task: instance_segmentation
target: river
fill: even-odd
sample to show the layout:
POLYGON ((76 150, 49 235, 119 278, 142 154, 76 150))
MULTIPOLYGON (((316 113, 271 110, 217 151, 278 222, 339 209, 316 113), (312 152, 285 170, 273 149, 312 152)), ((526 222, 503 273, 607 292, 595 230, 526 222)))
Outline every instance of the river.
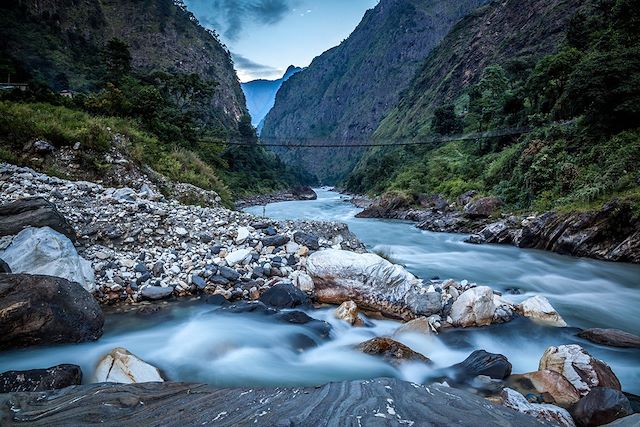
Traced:
POLYGON ((358 210, 337 193, 318 189, 318 200, 275 203, 267 206, 249 208, 249 212, 278 219, 314 219, 343 221, 371 250, 382 251, 420 277, 428 279, 433 277, 463 279, 501 289, 519 289, 522 294, 506 296, 515 302, 534 294, 546 295, 572 328, 555 328, 540 326, 526 319, 488 327, 449 331, 436 336, 403 335, 399 340, 430 358, 435 365, 408 364, 395 368, 378 359, 354 351, 353 346, 372 337, 391 334, 400 324, 390 320, 371 320, 373 327, 353 328, 333 318, 333 308, 307 310, 311 317, 331 323, 332 329, 329 338, 320 336, 313 328, 282 323, 253 313, 229 314, 197 300, 166 304, 160 312, 150 316, 136 313, 107 313, 104 336, 96 342, 33 348, 0 353, 0 370, 41 368, 61 363, 73 363, 82 366, 85 382, 91 382, 97 361, 116 346, 125 347, 141 358, 160 368, 169 380, 205 382, 220 386, 316 385, 332 381, 390 376, 417 382, 427 382, 435 373, 434 369, 463 361, 473 350, 481 349, 506 355, 517 373, 536 371, 541 355, 548 346, 575 343, 582 345, 593 355, 607 362, 619 377, 625 391, 640 394, 640 351, 636 349, 619 349, 597 345, 575 337, 576 327, 613 327, 640 334, 640 320, 637 313, 640 302, 640 266, 566 257, 542 251, 523 250, 508 246, 467 244, 463 242, 465 236, 421 231, 408 222, 354 218, 358 210))

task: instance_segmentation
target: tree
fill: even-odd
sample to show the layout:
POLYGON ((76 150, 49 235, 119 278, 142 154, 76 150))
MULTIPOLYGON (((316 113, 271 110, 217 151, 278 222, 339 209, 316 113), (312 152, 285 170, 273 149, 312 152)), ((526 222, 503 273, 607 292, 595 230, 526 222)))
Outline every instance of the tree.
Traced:
POLYGON ((441 135, 452 135, 462 133, 463 129, 463 124, 462 120, 455 112, 455 108, 453 104, 447 104, 449 105, 442 106, 435 109, 431 127, 434 132, 441 135))
POLYGON ((119 82, 122 78, 130 73, 131 69, 131 63, 132 59, 128 44, 121 40, 116 38, 109 40, 103 51, 103 59, 106 70, 106 76, 108 81, 115 83, 119 82))

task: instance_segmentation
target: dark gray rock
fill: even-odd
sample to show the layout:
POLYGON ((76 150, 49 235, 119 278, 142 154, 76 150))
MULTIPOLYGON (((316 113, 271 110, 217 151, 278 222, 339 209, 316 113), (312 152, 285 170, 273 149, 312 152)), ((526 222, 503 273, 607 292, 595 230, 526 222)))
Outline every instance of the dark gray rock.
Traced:
POLYGON ((462 362, 454 365, 447 369, 452 379, 458 382, 465 382, 479 375, 487 376, 494 379, 498 379, 502 380, 511 374, 512 365, 504 355, 489 353, 483 350, 476 350, 467 358, 462 362))
POLYGON ((617 329, 610 329, 592 328, 581 331, 577 335, 580 337, 596 343, 614 347, 631 348, 640 348, 640 337, 617 329))
POLYGON ((136 265, 134 268, 135 271, 143 274, 148 272, 148 270, 145 264, 141 262, 141 263, 136 264, 136 265))
POLYGON ((270 246, 276 246, 274 247, 282 246, 289 242, 289 237, 284 235, 274 235, 276 236, 272 236, 261 239, 262 244, 267 247, 270 246))
POLYGON ((17 234, 26 227, 49 227, 63 234, 73 241, 76 241, 76 232, 70 224, 58 210, 55 205, 43 198, 38 197, 34 198, 22 199, 0 206, 0 236, 11 235, 17 234))
POLYGON ((276 229, 272 226, 269 226, 265 229, 264 233, 269 236, 275 236, 277 233, 276 229))
POLYGON ((394 379, 381 378, 372 380, 331 383, 320 387, 225 389, 204 385, 168 382, 162 383, 120 384, 108 383, 71 387, 57 391, 33 393, 13 393, 0 395, 0 425, 58 426, 98 424, 118 427, 152 425, 177 426, 210 424, 213 419, 220 426, 311 426, 322 427, 407 425, 431 427, 452 425, 467 427, 498 425, 504 427, 530 427, 543 425, 536 419, 501 406, 497 406, 468 392, 438 385, 423 386, 394 379))
POLYGON ((164 268, 164 264, 162 261, 158 261, 153 265, 152 270, 153 274, 155 277, 159 277, 165 272, 164 268))
POLYGON ((192 283, 199 289, 203 289, 206 287, 206 283, 204 279, 201 277, 197 275, 193 275, 192 278, 192 283))
POLYGON ((307 186, 298 186, 300 187, 295 187, 291 189, 291 194, 298 200, 317 200, 317 195, 311 187, 307 186))
POLYGON ((219 275, 214 275, 209 278, 209 279, 213 284, 220 285, 226 285, 230 283, 228 279, 227 279, 221 275, 217 274, 219 275))
POLYGON ((104 320, 102 312, 94 297, 77 283, 56 277, 22 274, 1 274, 0 279, 0 350, 44 344, 85 342, 98 339, 102 334, 104 320))
POLYGON ((0 259, 0 273, 11 273, 11 271, 10 267, 4 260, 0 259))
POLYGON ((219 253, 223 248, 223 246, 218 244, 211 246, 210 251, 212 255, 218 255, 219 253))
POLYGON ((289 283, 279 283, 269 289, 260 296, 260 301, 269 306, 277 308, 293 308, 301 306, 306 306, 310 305, 309 297, 299 289, 289 283))
POLYGON ((299 244, 307 247, 312 250, 319 250, 320 248, 319 242, 319 238, 312 234, 298 231, 294 233, 293 238, 295 242, 299 244))
POLYGON ((240 278, 240 274, 235 270, 229 267, 225 266, 221 266, 219 269, 218 274, 230 281, 235 281, 239 279, 240 278))
POLYGON ((64 364, 44 369, 36 369, 24 371, 8 371, 0 374, 0 393, 21 392, 32 392, 59 389, 75 385, 80 385, 82 380, 82 372, 80 367, 76 365, 64 364))
POLYGON ((609 388, 598 387, 594 387, 579 401, 571 411, 571 414, 577 425, 583 427, 594 426, 598 426, 609 423, 618 419, 632 414, 633 412, 629 400, 621 391, 609 388))
POLYGON ((166 298, 172 295, 173 291, 172 287, 148 286, 142 290, 141 295, 143 299, 152 300, 158 300, 166 298))

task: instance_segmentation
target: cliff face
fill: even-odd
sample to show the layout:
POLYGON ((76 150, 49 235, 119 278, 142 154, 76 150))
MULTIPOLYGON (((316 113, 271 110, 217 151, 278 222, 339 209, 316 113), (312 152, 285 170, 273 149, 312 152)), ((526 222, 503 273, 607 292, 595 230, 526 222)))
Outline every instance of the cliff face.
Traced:
POLYGON ((0 5, 0 49, 11 57, 34 77, 58 89, 90 90, 98 77, 101 50, 108 40, 118 37, 130 46, 133 67, 139 71, 161 70, 180 73, 198 73, 202 79, 216 81, 218 85, 211 101, 211 119, 223 126, 236 128, 240 117, 246 113, 245 101, 229 53, 216 37, 198 24, 192 14, 168 0, 22 0, 0 5))
POLYGON ((518 61, 532 63, 544 55, 554 52, 564 37, 568 22, 583 2, 576 0, 536 0, 525 2, 510 0, 492 3, 475 11, 458 23, 437 48, 432 51, 396 107, 391 110, 374 134, 377 139, 401 139, 414 137, 428 131, 434 108, 454 101, 472 85, 478 82, 484 69, 489 65, 496 64, 504 65, 518 61))
MULTIPOLYGON (((308 68, 289 79, 278 92, 275 105, 266 118, 262 136, 267 140, 272 139, 285 140, 297 145, 302 137, 307 141, 320 141, 338 146, 348 141, 368 139, 385 115, 397 103, 400 94, 407 86, 427 54, 443 39, 457 21, 487 0, 466 0, 454 2, 446 0, 382 0, 376 7, 366 13, 361 23, 343 43, 317 57, 308 68)), ((282 152, 287 161, 299 161, 310 170, 318 174, 321 179, 330 181, 344 174, 358 158, 360 151, 332 149, 323 150, 292 150, 282 152)))

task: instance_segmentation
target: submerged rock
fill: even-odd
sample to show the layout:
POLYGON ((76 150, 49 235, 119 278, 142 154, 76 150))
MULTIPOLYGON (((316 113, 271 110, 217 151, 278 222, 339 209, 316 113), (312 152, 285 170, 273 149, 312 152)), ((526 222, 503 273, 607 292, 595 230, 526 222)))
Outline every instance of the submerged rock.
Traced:
POLYGON ((575 427, 575 423, 567 410, 550 404, 541 404, 529 403, 523 395, 509 388, 505 388, 501 394, 501 399, 503 405, 514 410, 531 416, 545 422, 566 427, 575 427))
POLYGON ((57 277, 20 274, 1 274, 0 282, 0 350, 42 344, 71 343, 96 340, 101 336, 104 319, 100 307, 92 295, 76 283, 57 277))
POLYGON ((621 391, 609 388, 597 387, 593 387, 577 404, 572 410, 571 413, 578 426, 598 426, 606 424, 627 416, 633 413, 629 400, 621 391))
POLYGON ((330 249, 313 253, 307 260, 307 272, 314 280, 316 300, 324 303, 339 304, 351 300, 361 308, 382 313, 387 316, 409 320, 419 316, 427 316, 441 312, 442 307, 441 294, 437 292, 429 292, 423 283, 401 266, 393 264, 379 256, 374 254, 361 254, 340 250, 330 249))
POLYGON ((426 363, 431 362, 428 358, 405 345, 387 337, 377 337, 357 345, 358 349, 364 353, 376 356, 381 356, 388 362, 396 365, 405 361, 410 361, 426 363))
POLYGON ((517 311, 522 315, 544 324, 559 327, 566 327, 567 325, 564 320, 551 305, 547 299, 543 296, 537 295, 526 300, 516 306, 517 311))
POLYGON ((640 337, 617 329, 610 329, 592 328, 581 331, 577 335, 580 337, 596 343, 614 347, 631 348, 640 348, 640 337))
POLYGON ((581 395, 577 390, 564 376, 557 372, 549 370, 543 370, 534 372, 509 376, 506 380, 508 386, 526 396, 528 401, 536 400, 532 403, 548 403, 568 409, 580 400, 581 395))
POLYGON ((592 387, 609 387, 617 390, 621 390, 620 382, 611 369, 606 363, 592 357, 588 352, 578 345, 573 344, 547 348, 540 361, 539 370, 543 370, 547 369, 560 373, 583 395, 587 394, 592 387))
POLYGON ((493 292, 491 288, 484 286, 479 286, 468 290, 461 294, 452 305, 450 314, 454 325, 463 327, 480 326, 488 325, 492 323, 496 309, 494 302, 493 292))
POLYGON ((21 392, 32 392, 59 389, 81 384, 82 378, 82 372, 80 366, 68 364, 63 364, 44 369, 35 369, 23 371, 9 371, 0 373, 0 393, 21 392))
POLYGON ((58 210, 54 204, 41 197, 34 197, 32 198, 22 199, 9 203, 0 206, 0 236, 11 235, 17 234, 24 229, 30 227, 48 227, 64 235, 73 241, 76 239, 76 232, 66 219, 58 210))
POLYGON ((73 244, 67 237, 48 227, 41 228, 27 228, 14 237, 10 245, 4 250, 0 252, 0 257, 5 260, 14 273, 40 274, 59 277, 78 283, 88 291, 93 291, 95 287, 95 281, 94 272, 90 262, 79 256, 73 244))
POLYGON ((96 369, 95 378, 95 382, 112 382, 128 384, 150 382, 163 382, 164 380, 160 374, 159 370, 153 366, 143 361, 123 348, 115 348, 106 356, 100 361, 96 369))
POLYGON ((37 427, 41 426, 86 424, 88 420, 107 420, 110 424, 140 426, 148 425, 179 426, 208 424, 213 420, 220 425, 237 426, 305 425, 320 427, 338 426, 429 425, 454 425, 462 427, 495 426, 514 427, 541 427, 541 423, 531 417, 491 403, 484 399, 468 392, 439 385, 424 386, 395 379, 383 378, 379 379, 336 382, 317 387, 273 388, 238 388, 222 389, 212 386, 182 383, 108 384, 95 384, 70 388, 60 391, 31 394, 15 393, 0 396, 0 423, 8 425, 22 423, 37 427))

